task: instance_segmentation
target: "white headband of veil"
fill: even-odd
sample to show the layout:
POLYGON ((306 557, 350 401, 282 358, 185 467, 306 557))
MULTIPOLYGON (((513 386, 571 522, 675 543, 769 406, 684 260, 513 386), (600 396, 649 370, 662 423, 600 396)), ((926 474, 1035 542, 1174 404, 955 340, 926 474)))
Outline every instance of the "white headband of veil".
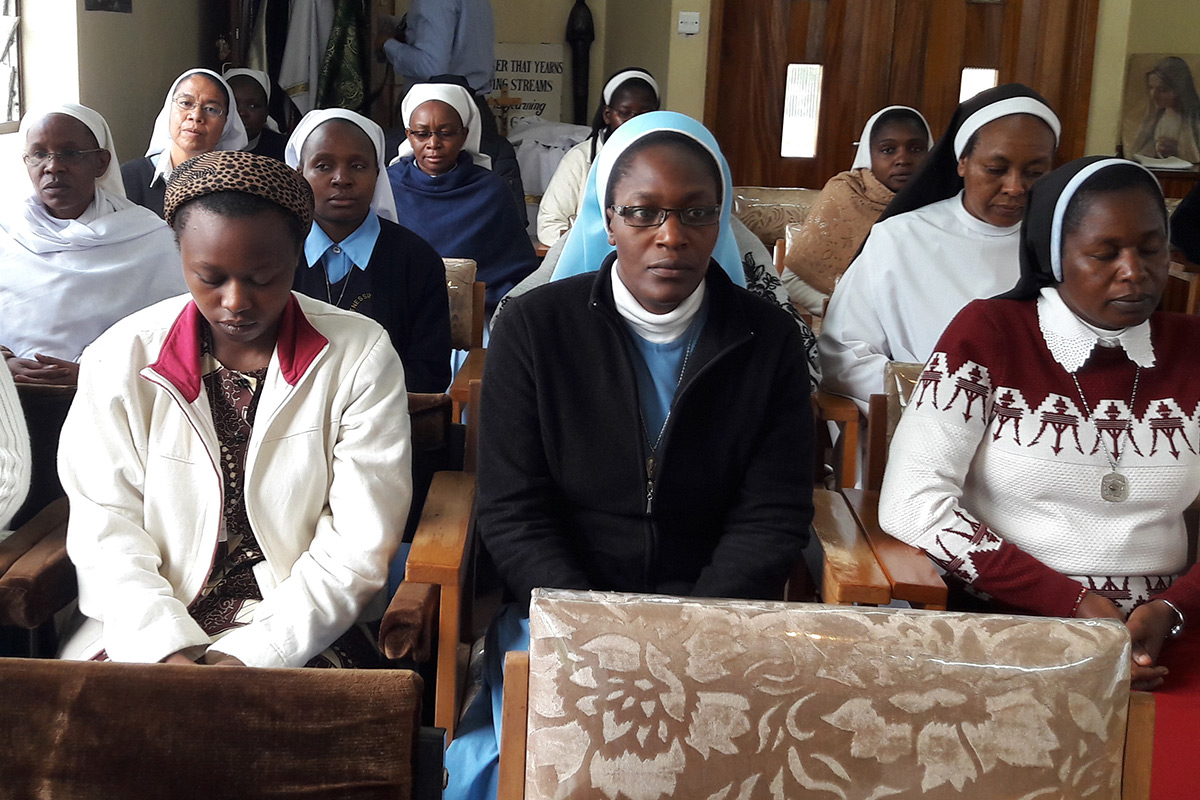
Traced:
POLYGON ((1017 96, 1001 100, 981 108, 967 118, 960 127, 954 138, 954 153, 956 158, 961 158, 967 143, 974 134, 987 124, 1003 117, 1019 114, 1028 114, 1043 120, 1053 131, 1057 148, 1061 133, 1061 122, 1055 113, 1046 105, 1034 98, 1026 96, 1017 96))
POLYGON ((613 94, 627 81, 633 79, 639 79, 649 84, 653 91, 656 99, 660 99, 660 90, 656 81, 650 73, 641 69, 628 69, 614 75, 604 86, 602 94, 605 105, 611 105, 613 94))

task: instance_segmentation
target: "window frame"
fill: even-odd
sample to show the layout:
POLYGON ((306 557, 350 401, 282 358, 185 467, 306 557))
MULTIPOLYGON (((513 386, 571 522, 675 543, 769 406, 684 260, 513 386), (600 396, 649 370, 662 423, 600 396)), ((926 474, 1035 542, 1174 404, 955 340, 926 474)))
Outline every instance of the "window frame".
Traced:
POLYGON ((24 111, 25 90, 23 68, 22 49, 21 0, 0 0, 0 18, 11 16, 16 20, 12 31, 11 43, 4 43, 8 46, 0 51, 0 55, 11 50, 15 50, 15 55, 10 55, 15 70, 16 82, 16 111, 15 118, 10 121, 0 121, 0 135, 18 131, 24 111))

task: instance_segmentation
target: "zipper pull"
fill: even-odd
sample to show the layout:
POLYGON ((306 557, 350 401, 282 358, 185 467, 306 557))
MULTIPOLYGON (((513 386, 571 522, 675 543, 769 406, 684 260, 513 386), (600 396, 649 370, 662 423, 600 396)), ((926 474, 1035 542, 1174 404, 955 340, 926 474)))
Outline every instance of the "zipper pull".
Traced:
POLYGON ((655 463, 654 456, 652 455, 646 460, 647 484, 646 507, 646 514, 649 515, 652 511, 652 507, 654 495, 654 475, 655 463))

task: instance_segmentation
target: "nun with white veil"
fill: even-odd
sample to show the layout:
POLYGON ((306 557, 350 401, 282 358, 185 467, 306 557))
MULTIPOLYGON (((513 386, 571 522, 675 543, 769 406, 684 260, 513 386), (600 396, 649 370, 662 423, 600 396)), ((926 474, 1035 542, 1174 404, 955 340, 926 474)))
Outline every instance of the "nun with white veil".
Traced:
POLYGON ((824 306, 837 282, 849 266, 876 221, 897 193, 917 171, 933 142, 928 123, 917 110, 906 106, 888 106, 871 115, 863 128, 851 168, 830 178, 810 208, 798 232, 794 235, 789 229, 785 266, 781 279, 791 299, 818 316, 824 314, 824 306))
POLYGON ((415 84, 402 101, 402 117, 407 136, 387 170, 394 196, 399 223, 427 241, 444 258, 470 258, 477 263, 477 279, 486 282, 486 305, 489 316, 498 302, 510 289, 534 270, 538 262, 532 244, 503 179, 491 171, 491 159, 480 151, 482 121, 472 93, 456 83, 430 83, 415 84))
POLYGON ((215 150, 242 150, 249 144, 246 129, 239 114, 233 89, 224 77, 208 69, 192 69, 181 74, 172 85, 157 116, 145 156, 121 165, 121 175, 129 199, 162 217, 166 185, 174 169, 191 157, 215 150))
POLYGON ((84 106, 71 103, 27 112, 19 130, 25 142, 24 158, 32 185, 18 206, 0 216, 0 351, 17 383, 76 384, 79 359, 83 349, 114 322, 159 300, 186 292, 179 254, 168 226, 156 215, 126 199, 109 126, 100 114, 84 106))

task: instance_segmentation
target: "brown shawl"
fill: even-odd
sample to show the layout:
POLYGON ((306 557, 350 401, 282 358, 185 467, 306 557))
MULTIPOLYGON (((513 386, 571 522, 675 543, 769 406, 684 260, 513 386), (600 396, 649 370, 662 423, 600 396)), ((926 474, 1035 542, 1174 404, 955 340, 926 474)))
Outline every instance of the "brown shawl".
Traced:
POLYGON ((806 283, 825 294, 831 294, 837 281, 848 267, 873 224, 895 194, 880 182, 869 169, 857 169, 840 173, 829 180, 814 203, 801 226, 789 225, 787 231, 785 265, 806 283))

